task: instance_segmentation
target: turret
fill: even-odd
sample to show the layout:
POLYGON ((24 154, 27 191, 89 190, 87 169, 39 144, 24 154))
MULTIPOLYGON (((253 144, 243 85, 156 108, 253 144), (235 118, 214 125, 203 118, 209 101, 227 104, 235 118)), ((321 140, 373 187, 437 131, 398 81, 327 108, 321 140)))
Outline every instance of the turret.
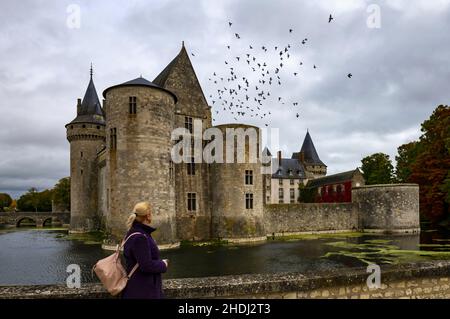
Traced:
POLYGON ((321 177, 326 175, 327 171, 327 167, 321 160, 318 155, 311 137, 308 130, 303 142, 300 152, 294 153, 292 157, 298 159, 302 164, 304 168, 306 173, 306 177, 309 179, 321 177))
POLYGON ((67 137, 70 144, 70 165, 71 187, 71 213, 70 232, 87 232, 95 230, 99 228, 98 207, 98 177, 97 154, 104 148, 105 142, 105 124, 104 113, 99 101, 93 80, 92 66, 91 65, 90 80, 84 98, 77 101, 77 115, 75 119, 66 125, 67 137))

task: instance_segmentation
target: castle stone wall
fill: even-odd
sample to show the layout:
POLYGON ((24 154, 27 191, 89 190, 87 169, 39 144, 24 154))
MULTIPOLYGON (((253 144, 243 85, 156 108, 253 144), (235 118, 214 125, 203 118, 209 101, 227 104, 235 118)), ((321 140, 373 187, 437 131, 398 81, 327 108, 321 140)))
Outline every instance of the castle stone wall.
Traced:
POLYGON ((265 205, 264 210, 264 217, 265 227, 267 235, 286 235, 294 233, 323 232, 332 231, 352 231, 358 229, 358 221, 359 215, 355 205, 352 203, 300 203, 298 204, 273 204, 265 205))
POLYGON ((419 186, 416 184, 392 184, 388 185, 371 185, 352 189, 352 201, 357 204, 357 209, 360 215, 360 228, 366 231, 401 232, 417 232, 420 230, 419 209, 419 186))
POLYGON ((113 242, 123 237, 126 230, 125 223, 135 204, 141 201, 148 201, 153 204, 153 223, 157 230, 153 236, 159 244, 172 243, 176 241, 175 214, 175 197, 174 184, 171 180, 170 169, 171 134, 174 124, 174 112, 175 102, 173 96, 165 91, 148 87, 111 87, 106 94, 107 133, 106 166, 109 218, 107 218, 107 231, 112 237, 108 239, 113 242), (129 96, 137 96, 137 114, 129 115, 129 96), (111 147, 111 131, 114 127, 116 129, 117 141, 117 148, 111 147))
MULTIPOLYGON (((258 161, 255 163, 250 163, 249 158, 249 144, 246 142, 245 157, 245 163, 237 163, 237 151, 236 142, 234 152, 235 158, 234 163, 215 163, 211 164, 211 190, 212 212, 212 237, 226 239, 231 241, 236 240, 242 240, 261 237, 265 236, 263 217, 263 193, 262 189, 263 185, 261 170, 261 165, 258 161), (245 185, 245 171, 250 169, 253 173, 253 185, 245 185), (253 209, 246 209, 246 194, 253 194, 253 209)), ((259 134, 258 128, 248 125, 235 124, 231 125, 223 125, 217 126, 223 133, 224 138, 226 138, 226 128, 240 128, 244 130, 252 127, 259 134)), ((227 154, 226 141, 223 142, 223 155, 225 160, 227 154)), ((260 154, 259 144, 257 146, 257 154, 260 154)))

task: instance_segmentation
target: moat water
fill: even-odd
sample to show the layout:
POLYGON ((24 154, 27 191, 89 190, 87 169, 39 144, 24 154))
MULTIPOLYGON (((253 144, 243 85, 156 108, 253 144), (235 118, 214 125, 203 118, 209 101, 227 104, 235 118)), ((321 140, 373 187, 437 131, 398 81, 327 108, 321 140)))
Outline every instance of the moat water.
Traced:
MULTIPOLYGON (((348 234, 309 235, 281 240, 270 240, 264 244, 240 246, 217 246, 211 245, 197 246, 187 245, 175 250, 162 251, 162 257, 170 259, 170 268, 163 278, 197 277, 257 273, 296 272, 333 269, 348 267, 360 267, 373 262, 380 264, 402 263, 417 260, 450 259, 450 233, 434 229, 424 231, 419 235, 405 235, 399 236, 373 235, 352 233, 348 234)), ((65 283, 68 274, 65 269, 71 264, 80 264, 82 275, 82 282, 98 281, 91 277, 91 268, 97 260, 112 253, 102 250, 100 243, 93 237, 68 235, 67 230, 55 228, 36 229, 30 228, 20 228, 18 229, 0 229, 0 285, 24 285, 65 283)))

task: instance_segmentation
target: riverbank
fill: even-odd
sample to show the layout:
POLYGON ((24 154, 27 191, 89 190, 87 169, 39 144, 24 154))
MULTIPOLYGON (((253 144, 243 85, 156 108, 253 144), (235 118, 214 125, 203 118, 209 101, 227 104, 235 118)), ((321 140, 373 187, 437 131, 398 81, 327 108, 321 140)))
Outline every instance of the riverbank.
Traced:
MULTIPOLYGON (((194 278, 172 279, 164 280, 164 290, 167 298, 286 298, 291 299, 300 298, 330 298, 355 299, 388 298, 450 298, 450 261, 436 261, 434 262, 412 263, 400 265, 387 265, 381 267, 381 280, 379 288, 369 288, 367 284, 368 273, 366 267, 324 271, 313 271, 297 273, 263 274, 241 275, 194 278)), ((81 288, 68 288, 62 285, 18 286, 0 286, 0 299, 39 299, 44 298, 87 299, 112 298, 100 284, 83 284, 81 288)))

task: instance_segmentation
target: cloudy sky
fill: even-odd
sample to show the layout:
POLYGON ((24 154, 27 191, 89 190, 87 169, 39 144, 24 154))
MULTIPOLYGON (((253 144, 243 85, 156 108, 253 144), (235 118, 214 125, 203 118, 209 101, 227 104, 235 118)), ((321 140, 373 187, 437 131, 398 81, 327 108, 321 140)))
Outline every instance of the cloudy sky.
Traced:
MULTIPOLYGON (((245 54, 249 45, 259 48, 264 45, 271 50, 266 57, 267 63, 277 63, 273 46, 291 46, 291 56, 283 72, 283 83, 272 90, 273 96, 282 96, 286 104, 272 103, 264 106, 264 111, 273 113, 264 119, 247 117, 238 121, 263 126, 269 121, 270 127, 280 128, 280 146, 286 157, 299 149, 308 127, 321 158, 332 173, 355 168, 364 156, 377 152, 384 152, 395 158, 397 146, 420 137, 420 123, 428 117, 436 106, 450 102, 450 1, 440 0, 331 1, 243 0, 88 1, 24 1, 5 0, 0 3, 0 190, 18 196, 32 186, 41 189, 52 187, 58 179, 69 175, 69 145, 66 139, 64 125, 75 117, 76 99, 83 96, 89 79, 89 64, 94 63, 94 80, 99 94, 109 86, 141 76, 152 80, 179 51, 183 39, 205 94, 212 105, 217 87, 210 79, 213 72, 226 75, 228 66, 223 62, 245 54), (327 22, 330 12, 335 17, 331 24, 327 22), (308 38, 307 45, 300 45, 303 38, 308 38), (240 33, 237 40, 233 33, 240 33)), ((213 108, 215 124, 234 122, 234 115, 223 111, 216 103, 213 108)), ((252 79, 252 70, 235 60, 234 67, 241 75, 252 79)))

